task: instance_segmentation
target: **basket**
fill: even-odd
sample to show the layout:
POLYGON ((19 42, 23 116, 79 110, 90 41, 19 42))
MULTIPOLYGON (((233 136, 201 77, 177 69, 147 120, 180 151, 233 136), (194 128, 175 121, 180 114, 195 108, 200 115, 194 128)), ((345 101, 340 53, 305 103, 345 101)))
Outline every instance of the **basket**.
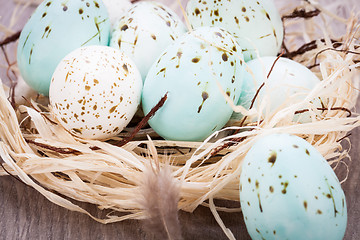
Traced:
MULTIPOLYGON (((293 113, 298 110, 296 105, 281 109, 270 116, 264 116, 257 112, 259 121, 251 122, 241 119, 229 121, 225 128, 213 134, 203 142, 164 141, 149 127, 142 128, 132 140, 119 147, 120 142, 135 130, 138 118, 117 137, 106 141, 86 140, 75 137, 62 128, 49 112, 47 98, 33 94, 24 101, 11 101, 12 89, 4 84, 0 91, 0 155, 3 161, 0 175, 13 175, 38 191, 50 201, 69 210, 81 212, 102 223, 109 223, 127 220, 149 218, 149 212, 145 200, 150 193, 146 188, 152 184, 158 186, 151 190, 163 195, 161 204, 172 202, 178 210, 192 212, 200 205, 208 206, 229 238, 234 238, 222 222, 216 211, 240 211, 240 209, 217 208, 213 199, 239 201, 239 181, 244 157, 256 140, 270 133, 287 133, 300 136, 313 145, 334 168, 342 161, 349 157, 348 150, 342 147, 342 142, 347 141, 349 132, 360 125, 360 117, 354 110, 358 95, 360 56, 360 22, 358 16, 352 15, 346 19, 340 18, 315 1, 291 1, 281 9, 285 28, 284 55, 308 67, 322 80, 309 94, 304 101, 318 97, 328 102, 319 117, 308 123, 297 123, 292 121, 293 113), (77 205, 76 201, 87 202, 95 205, 102 209, 114 210, 103 219, 97 218, 77 205), (166 187, 172 191, 164 191, 160 186, 166 187)), ((16 64, 4 67, 20 76, 16 64)), ((240 111, 245 115, 250 113, 239 107, 233 105, 234 111, 240 111)), ((310 104, 308 109, 301 109, 313 113, 310 104)))

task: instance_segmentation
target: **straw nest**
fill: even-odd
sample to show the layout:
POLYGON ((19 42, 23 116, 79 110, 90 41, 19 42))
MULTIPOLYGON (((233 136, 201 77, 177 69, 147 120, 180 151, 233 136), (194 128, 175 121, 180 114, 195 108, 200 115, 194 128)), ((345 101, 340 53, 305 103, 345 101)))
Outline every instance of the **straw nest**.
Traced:
MULTIPOLYGON (((295 9, 301 9, 318 16, 309 18, 298 17, 294 18, 294 7, 289 4, 282 11, 285 27, 285 55, 310 68, 322 81, 300 102, 296 102, 289 107, 281 108, 271 115, 262 115, 261 111, 246 111, 234 105, 233 109, 247 116, 246 120, 230 121, 224 129, 214 134, 203 142, 185 142, 161 140, 150 128, 142 129, 135 138, 120 148, 115 144, 133 131, 135 127, 128 127, 118 138, 107 141, 84 140, 72 136, 59 125, 50 113, 46 103, 40 104, 36 95, 23 104, 13 108, 6 91, 0 88, 0 155, 4 163, 0 175, 12 174, 37 190, 52 202, 65 208, 87 214, 99 222, 106 223, 132 219, 141 219, 146 217, 140 202, 144 180, 144 174, 150 165, 169 168, 179 191, 178 209, 191 212, 201 205, 209 206, 220 223, 216 210, 233 211, 229 209, 217 209, 212 199, 221 199, 239 201, 239 181, 244 157, 255 141, 265 135, 276 132, 295 134, 307 140, 335 167, 348 156, 348 150, 342 148, 341 141, 348 141, 348 132, 360 125, 360 116, 353 110, 358 96, 360 27, 358 16, 352 16, 347 19, 340 18, 315 3, 305 1, 295 9), (98 219, 77 205, 74 200, 95 204, 101 209, 115 210, 104 219, 98 219), (301 124, 292 121, 295 112, 305 111, 314 116, 312 122, 301 124), (326 103, 320 114, 310 101, 315 98, 320 98, 326 103), (334 35, 334 26, 344 30, 341 36, 334 35), (251 123, 250 118, 254 116, 259 120, 251 123)), ((9 68, 17 73, 16 64, 9 68)))

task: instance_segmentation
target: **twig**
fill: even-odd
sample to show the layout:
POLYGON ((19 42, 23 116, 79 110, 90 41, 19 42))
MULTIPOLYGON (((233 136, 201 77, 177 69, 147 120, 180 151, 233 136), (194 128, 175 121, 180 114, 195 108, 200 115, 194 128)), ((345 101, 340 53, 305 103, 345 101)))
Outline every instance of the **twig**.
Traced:
MULTIPOLYGON (((283 56, 291 59, 295 57, 296 56, 301 55, 307 52, 317 48, 317 41, 315 40, 312 41, 304 44, 296 50, 291 52, 287 50, 287 49, 284 44, 283 46, 286 51, 286 52, 283 56)), ((342 45, 342 44, 335 40, 331 39, 332 44, 333 42, 333 47, 336 48, 342 45)), ((325 42, 325 40, 324 39, 320 39, 320 41, 325 42)))
POLYGON ((2 41, 0 43, 0 47, 4 46, 10 43, 15 41, 20 37, 21 31, 19 31, 14 34, 6 38, 2 41))
POLYGON ((344 50, 332 48, 325 48, 327 49, 323 49, 316 54, 314 60, 314 65, 316 64, 318 56, 322 53, 326 51, 332 50, 333 51, 339 52, 343 52, 347 54, 349 53, 354 54, 360 55, 360 52, 357 52, 348 50, 344 50))
MULTIPOLYGON (((252 109, 259 94, 261 90, 265 85, 265 82, 263 82, 256 92, 254 97, 253 98, 251 102, 251 106, 250 104, 249 110, 252 109)), ((272 65, 269 72, 267 76, 267 80, 269 78, 273 70, 276 63, 284 53, 283 50, 278 57, 276 59, 272 65)), ((245 116, 240 125, 242 127, 244 123, 247 118, 247 116, 245 116)), ((236 134, 238 131, 237 129, 236 134)))
MULTIPOLYGON (((323 111, 330 110, 339 110, 347 112, 349 115, 346 117, 351 117, 352 113, 350 110, 344 107, 335 107, 329 108, 323 107, 321 108, 317 108, 315 109, 323 111)), ((298 114, 303 113, 309 111, 309 109, 301 109, 303 110, 299 110, 294 113, 294 114, 298 114)))
POLYGON ((340 142, 344 139, 351 136, 353 134, 350 133, 341 138, 336 141, 336 142, 340 142))
POLYGON ((320 10, 316 8, 315 10, 309 11, 308 12, 304 9, 295 9, 291 14, 282 16, 282 20, 287 19, 298 18, 302 18, 306 19, 314 17, 319 15, 321 11, 320 10))
POLYGON ((26 142, 37 146, 42 148, 46 149, 62 154, 69 154, 80 155, 81 153, 81 152, 74 149, 68 148, 60 148, 56 147, 41 143, 39 143, 29 139, 25 139, 26 142))
MULTIPOLYGON (((16 80, 14 80, 12 79, 9 72, 13 64, 11 64, 6 51, 5 50, 4 46, 1 46, 1 49, 4 55, 6 62, 8 66, 7 71, 7 76, 10 82, 9 100, 13 108, 15 109, 16 105, 15 98, 15 88, 17 84, 17 77, 16 80)), ((16 73, 12 70, 11 71, 16 78, 16 73)))
MULTIPOLYGON (((211 154, 211 156, 214 156, 219 152, 224 149, 232 146, 246 139, 246 137, 242 137, 238 138, 234 138, 230 139, 230 141, 215 149, 214 150, 211 154)), ((261 90, 265 85, 265 81, 264 81, 257 90, 251 102, 251 104, 249 108, 249 110, 252 109, 259 94, 261 90)), ((276 59, 272 65, 268 73, 267 78, 268 79, 273 71, 275 65, 280 58, 284 53, 284 51, 282 51, 276 59)), ((245 116, 240 124, 240 126, 241 128, 244 124, 247 118, 247 116, 245 116)), ((236 134, 239 132, 239 129, 238 129, 233 133, 236 134)))
MULTIPOLYGON (((295 9, 291 14, 282 16, 281 18, 282 20, 289 19, 298 18, 302 18, 306 19, 314 17, 320 14, 321 11, 320 10, 316 8, 315 10, 307 12, 306 11, 305 9, 295 9)), ((285 50, 286 54, 284 54, 284 57, 293 58, 287 55, 291 53, 289 51, 285 44, 285 37, 282 44, 283 49, 285 50)), ((286 35, 285 32, 285 26, 284 29, 284 36, 286 35)), ((307 3, 311 4, 310 2, 307 3)), ((308 49, 307 51, 309 51, 308 49)), ((296 55, 298 55, 297 53, 296 55)))
POLYGON ((123 146, 132 140, 135 136, 147 123, 150 119, 150 118, 154 116, 157 111, 162 107, 167 99, 167 97, 168 93, 166 93, 160 100, 150 111, 138 124, 129 137, 128 137, 116 144, 114 144, 120 147, 123 146))

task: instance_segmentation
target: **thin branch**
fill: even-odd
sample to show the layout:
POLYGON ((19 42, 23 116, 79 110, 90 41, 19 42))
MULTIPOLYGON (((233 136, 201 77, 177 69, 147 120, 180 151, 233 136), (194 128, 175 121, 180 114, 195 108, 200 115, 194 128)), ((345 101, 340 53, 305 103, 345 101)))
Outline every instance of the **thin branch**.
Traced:
POLYGON ((327 49, 323 49, 316 54, 314 60, 314 65, 316 64, 318 56, 322 53, 326 51, 330 51, 329 50, 338 52, 342 52, 346 54, 350 53, 351 54, 355 54, 360 55, 360 52, 357 52, 348 50, 344 50, 332 48, 325 48, 327 49))
POLYGON ((350 136, 353 134, 349 133, 348 134, 341 138, 336 141, 336 142, 340 142, 346 138, 350 137, 350 136))
POLYGON ((150 111, 138 124, 129 137, 128 137, 116 144, 114 145, 121 146, 119 147, 123 146, 132 140, 139 131, 147 124, 151 117, 153 117, 158 110, 162 107, 167 99, 167 97, 168 93, 166 93, 160 100, 150 111))
POLYGON ((81 153, 81 152, 74 149, 68 148, 60 148, 56 147, 41 143, 39 143, 29 139, 25 139, 26 142, 42 148, 56 152, 62 154, 69 154, 80 155, 81 153))
POLYGON ((0 47, 2 47, 10 43, 15 41, 20 37, 21 31, 19 31, 14 34, 6 38, 2 41, 0 43, 0 47))
POLYGON ((319 15, 321 11, 320 10, 316 8, 316 9, 311 11, 307 11, 304 9, 295 9, 291 14, 282 16, 282 20, 286 19, 301 18, 307 19, 310 18, 314 17, 319 15))
MULTIPOLYGON (((249 108, 249 110, 252 109, 259 94, 261 90, 265 85, 265 80, 261 85, 256 92, 254 97, 253 98, 251 102, 251 104, 249 108)), ((268 79, 273 71, 275 65, 280 58, 284 53, 285 52, 281 52, 272 65, 269 72, 268 71, 267 79, 268 79)), ((247 116, 245 116, 240 125, 242 127, 244 123, 247 118, 247 116)), ((237 130, 235 133, 236 133, 239 131, 237 130)))
MULTIPOLYGON (((282 46, 285 48, 286 52, 283 56, 291 59, 295 57, 296 56, 301 55, 309 51, 313 50, 317 48, 317 40, 313 40, 313 41, 306 43, 301 46, 296 50, 291 52, 287 50, 286 49, 284 45, 282 46)), ((332 44, 333 42, 333 47, 336 48, 342 45, 343 44, 338 42, 338 41, 331 39, 332 44)), ((325 40, 324 39, 320 39, 320 41, 325 42, 325 40)))
MULTIPOLYGON (((351 117, 352 113, 350 110, 344 107, 335 107, 329 108, 323 107, 321 108, 317 108, 315 109, 322 111, 331 110, 338 111, 336 110, 344 111, 348 113, 348 116, 346 117, 351 117)), ((308 109, 301 109, 303 110, 299 110, 294 113, 294 114, 298 114, 302 113, 307 112, 310 110, 308 109)))
MULTIPOLYGON (((230 139, 230 141, 215 149, 214 150, 211 154, 211 156, 214 156, 219 152, 224 149, 232 146, 246 139, 246 137, 242 137, 238 138, 234 138, 230 139)), ((249 108, 249 110, 252 109, 259 94, 261 90, 265 85, 265 81, 264 81, 257 90, 251 102, 251 104, 249 108)), ((274 67, 277 62, 282 56, 284 53, 284 51, 282 51, 273 63, 268 73, 267 78, 268 79, 273 71, 274 67)), ((247 116, 245 116, 240 124, 240 126, 241 128, 244 124, 247 118, 247 116)), ((236 134, 239 132, 239 129, 238 129, 233 133, 236 134)))
POLYGON ((12 70, 11 71, 15 77, 16 79, 16 80, 13 80, 10 75, 9 70, 10 72, 11 66, 14 64, 11 64, 6 51, 4 47, 5 46, 1 46, 1 49, 4 55, 7 65, 8 65, 7 70, 7 76, 10 82, 10 87, 9 96, 8 100, 9 100, 13 108, 15 109, 16 105, 15 98, 15 88, 17 84, 17 80, 16 73, 12 70))

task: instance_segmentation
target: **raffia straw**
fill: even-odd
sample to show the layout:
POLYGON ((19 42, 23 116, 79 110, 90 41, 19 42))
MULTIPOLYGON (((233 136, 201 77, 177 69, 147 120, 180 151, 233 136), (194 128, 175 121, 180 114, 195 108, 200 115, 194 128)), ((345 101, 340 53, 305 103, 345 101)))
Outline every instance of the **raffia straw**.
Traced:
MULTIPOLYGON (((285 20, 286 34, 286 45, 291 52, 297 49, 299 40, 305 43, 316 39, 316 48, 293 58, 309 68, 322 80, 300 103, 290 96, 287 104, 268 115, 263 115, 262 108, 266 108, 266 101, 257 103, 257 122, 248 122, 242 127, 237 126, 241 119, 229 123, 227 127, 215 133, 203 142, 187 142, 156 140, 152 141, 158 153, 159 164, 165 167, 170 156, 172 162, 169 166, 175 178, 181 181, 179 209, 190 212, 194 211, 201 204, 209 207, 222 228, 229 238, 233 237, 218 216, 217 211, 238 211, 239 209, 216 208, 213 199, 239 201, 239 179, 241 172, 243 159, 251 147, 259 138, 272 133, 286 133, 298 135, 312 144, 329 162, 334 169, 341 164, 346 164, 345 159, 349 158, 348 150, 342 147, 341 142, 348 141, 347 135, 353 129, 360 126, 360 117, 354 111, 349 118, 347 112, 340 109, 354 109, 359 90, 359 72, 358 65, 359 57, 360 21, 355 15, 346 21, 347 29, 345 35, 335 37, 341 45, 335 49, 331 41, 330 14, 324 11, 316 20, 310 18, 305 25, 303 19, 285 20), (309 115, 314 117, 312 122, 300 124, 292 121, 295 112, 306 108, 309 115), (213 151, 236 138, 244 140, 225 149, 213 156, 213 151), (325 101, 327 109, 319 112, 315 104, 309 102, 317 97, 325 101), (299 27, 309 28, 306 35, 298 31, 299 27), (324 22, 323 28, 320 21, 324 22)), ((0 155, 7 170, 38 191, 55 204, 71 210, 81 212, 102 223, 107 223, 132 219, 142 219, 146 217, 137 201, 141 184, 140 178, 150 161, 147 148, 149 141, 147 135, 157 136, 151 129, 142 130, 134 140, 121 147, 113 146, 110 141, 83 140, 72 136, 57 123, 47 107, 33 100, 31 105, 21 105, 15 111, 7 100, 7 96, 1 87, 0 92, 0 155), (115 213, 99 220, 77 205, 75 201, 83 201, 97 205, 101 209, 113 209, 115 213), (70 155, 59 149, 70 149, 74 152, 70 155)), ((235 111, 247 112, 233 105, 235 111)), ((0 175, 7 175, 6 171, 0 169, 0 175)), ((291 13, 293 8, 286 11, 291 13)))

